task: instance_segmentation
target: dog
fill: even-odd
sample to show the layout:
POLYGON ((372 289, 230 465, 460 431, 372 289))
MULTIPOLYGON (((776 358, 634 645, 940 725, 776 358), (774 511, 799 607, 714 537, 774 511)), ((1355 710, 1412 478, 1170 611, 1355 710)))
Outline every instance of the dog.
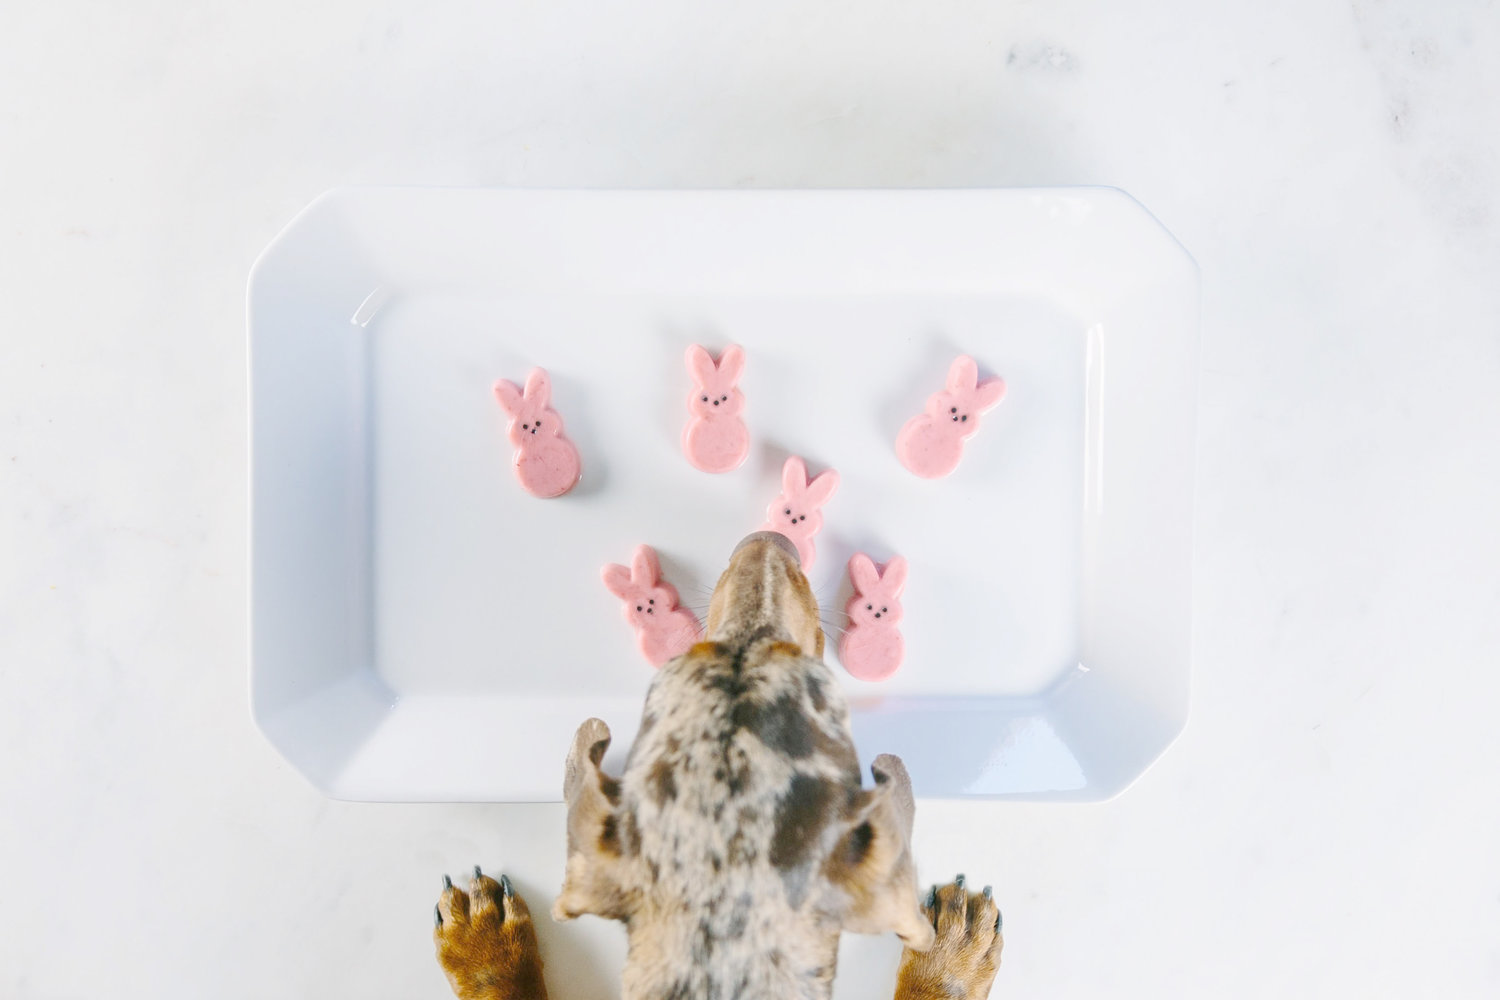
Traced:
MULTIPOLYGON (((895 1000, 985 1000, 1001 959, 1001 917, 990 889, 968 892, 962 875, 920 899, 910 844, 914 805, 909 778, 899 758, 886 754, 873 760, 873 787, 863 788, 845 700, 823 657, 824 638, 818 608, 790 539, 773 532, 757 532, 737 546, 710 599, 704 640, 658 670, 645 701, 638 733, 619 779, 600 769, 611 736, 604 722, 591 718, 578 729, 566 762, 567 858, 564 882, 551 914, 561 921, 589 913, 625 923, 629 942, 621 996, 630 1000, 829 1000, 840 933, 896 933, 903 943, 895 1000)), ((543 967, 528 906, 503 874, 497 882, 476 867, 466 892, 447 877, 435 913, 434 939, 440 965, 460 1000, 547 1000, 543 967)))

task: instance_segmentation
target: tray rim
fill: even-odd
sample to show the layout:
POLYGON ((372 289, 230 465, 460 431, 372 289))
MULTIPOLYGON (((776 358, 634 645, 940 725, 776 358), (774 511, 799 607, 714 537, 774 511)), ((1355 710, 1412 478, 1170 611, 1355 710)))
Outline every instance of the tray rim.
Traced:
MULTIPOLYGON (((253 721, 290 764, 327 796, 355 800, 406 801, 498 801, 491 797, 442 796, 434 798, 410 794, 383 794, 377 789, 344 784, 307 766, 287 749, 285 729, 260 696, 256 683, 258 672, 256 582, 261 562, 257 559, 255 319, 257 293, 264 288, 270 265, 314 218, 331 210, 343 211, 365 199, 510 197, 580 199, 713 197, 731 199, 877 197, 908 198, 930 196, 949 198, 979 197, 1040 198, 1075 196, 1123 205, 1143 224, 1142 234, 1165 242, 1185 268, 1192 287, 1190 412, 1196 417, 1198 353, 1201 349, 1199 310, 1201 283, 1198 266, 1184 246, 1139 201, 1117 188, 1093 185, 1035 188, 734 189, 730 188, 662 189, 468 188, 406 186, 338 187, 324 192, 297 213, 263 249, 252 266, 247 285, 247 350, 250 362, 250 389, 247 401, 251 442, 250 509, 250 706, 253 721)), ((1186 656, 1180 682, 1180 711, 1158 722, 1153 745, 1137 757, 1129 772, 1101 787, 1091 785, 1078 792, 930 796, 917 789, 920 797, 1082 801, 1108 801, 1137 781, 1167 750, 1187 725, 1192 682, 1191 657, 1193 623, 1191 590, 1192 513, 1195 508, 1196 429, 1191 419, 1184 434, 1191 450, 1188 461, 1186 598, 1184 611, 1186 656)), ((1033 698, 1005 698, 1009 702, 1032 701, 1045 704, 1062 700, 1088 670, 1083 667, 1033 698)), ((387 688, 383 693, 391 709, 398 708, 401 698, 387 688)), ((367 668, 363 673, 380 686, 379 680, 367 668)), ((617 744, 629 745, 616 728, 617 744)), ((557 801, 555 794, 534 801, 557 801)), ((331 686, 324 684, 313 691, 315 695, 331 686)))

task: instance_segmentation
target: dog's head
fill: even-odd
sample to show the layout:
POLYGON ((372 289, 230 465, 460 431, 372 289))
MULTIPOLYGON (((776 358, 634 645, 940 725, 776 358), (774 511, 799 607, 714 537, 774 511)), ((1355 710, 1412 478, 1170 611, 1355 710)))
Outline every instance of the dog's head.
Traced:
POLYGON ((740 543, 716 587, 708 612, 707 640, 664 667, 655 678, 623 776, 617 780, 600 769, 611 736, 603 721, 589 720, 579 729, 567 761, 568 859, 564 886, 552 912, 560 920, 588 913, 625 921, 630 926, 633 963, 638 955, 657 954, 659 965, 711 963, 713 948, 763 952, 783 939, 817 939, 813 952, 830 955, 839 931, 897 934, 908 947, 922 951, 932 943, 933 927, 920 909, 910 845, 914 806, 909 778, 899 758, 887 755, 874 759, 872 786, 863 788, 843 697, 822 658, 823 638, 818 608, 789 540, 764 531, 740 543))

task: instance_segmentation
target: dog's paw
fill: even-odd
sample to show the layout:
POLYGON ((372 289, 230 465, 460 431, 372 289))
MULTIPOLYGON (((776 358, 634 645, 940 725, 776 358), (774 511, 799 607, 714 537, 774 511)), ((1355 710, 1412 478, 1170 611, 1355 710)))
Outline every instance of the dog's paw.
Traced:
POLYGON ((932 887, 923 909, 933 924, 936 936, 932 947, 925 952, 903 951, 898 977, 897 1000, 985 1000, 999 965, 1003 945, 1001 913, 994 901, 991 888, 987 886, 980 892, 967 892, 963 875, 957 875, 953 882, 941 887, 932 887))
POLYGON ((435 925, 433 933, 438 959, 456 995, 463 1000, 547 1000, 535 931, 528 907, 503 874, 498 882, 486 875, 476 866, 467 892, 453 885, 448 876, 443 877, 444 889, 434 910, 435 925))

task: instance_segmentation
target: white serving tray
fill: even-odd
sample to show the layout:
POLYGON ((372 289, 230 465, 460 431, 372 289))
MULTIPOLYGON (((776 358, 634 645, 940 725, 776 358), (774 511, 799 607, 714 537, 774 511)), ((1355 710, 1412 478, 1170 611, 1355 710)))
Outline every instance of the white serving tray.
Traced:
POLYGON ((598 571, 647 541, 687 603, 701 606, 736 541, 759 526, 788 453, 842 473, 810 576, 832 620, 842 619, 848 555, 907 556, 906 666, 884 684, 844 678, 860 753, 902 755, 919 796, 1099 800, 1123 790, 1175 739, 1187 714, 1198 274, 1188 254, 1139 204, 1117 190, 587 192, 344 188, 317 199, 263 252, 249 279, 253 507, 252 698, 255 721, 281 753, 325 794, 344 799, 534 801, 560 798, 563 759, 577 724, 595 714, 611 724, 616 765, 630 744, 651 674, 598 571), (679 447, 690 384, 681 358, 688 343, 745 345, 750 458, 737 472, 713 477, 690 468, 679 447), (961 351, 1009 384, 951 478, 922 481, 899 466, 892 442, 961 351), (562 499, 535 500, 516 484, 493 379, 521 380, 534 364, 552 373, 553 399, 582 455, 584 480, 562 499))

